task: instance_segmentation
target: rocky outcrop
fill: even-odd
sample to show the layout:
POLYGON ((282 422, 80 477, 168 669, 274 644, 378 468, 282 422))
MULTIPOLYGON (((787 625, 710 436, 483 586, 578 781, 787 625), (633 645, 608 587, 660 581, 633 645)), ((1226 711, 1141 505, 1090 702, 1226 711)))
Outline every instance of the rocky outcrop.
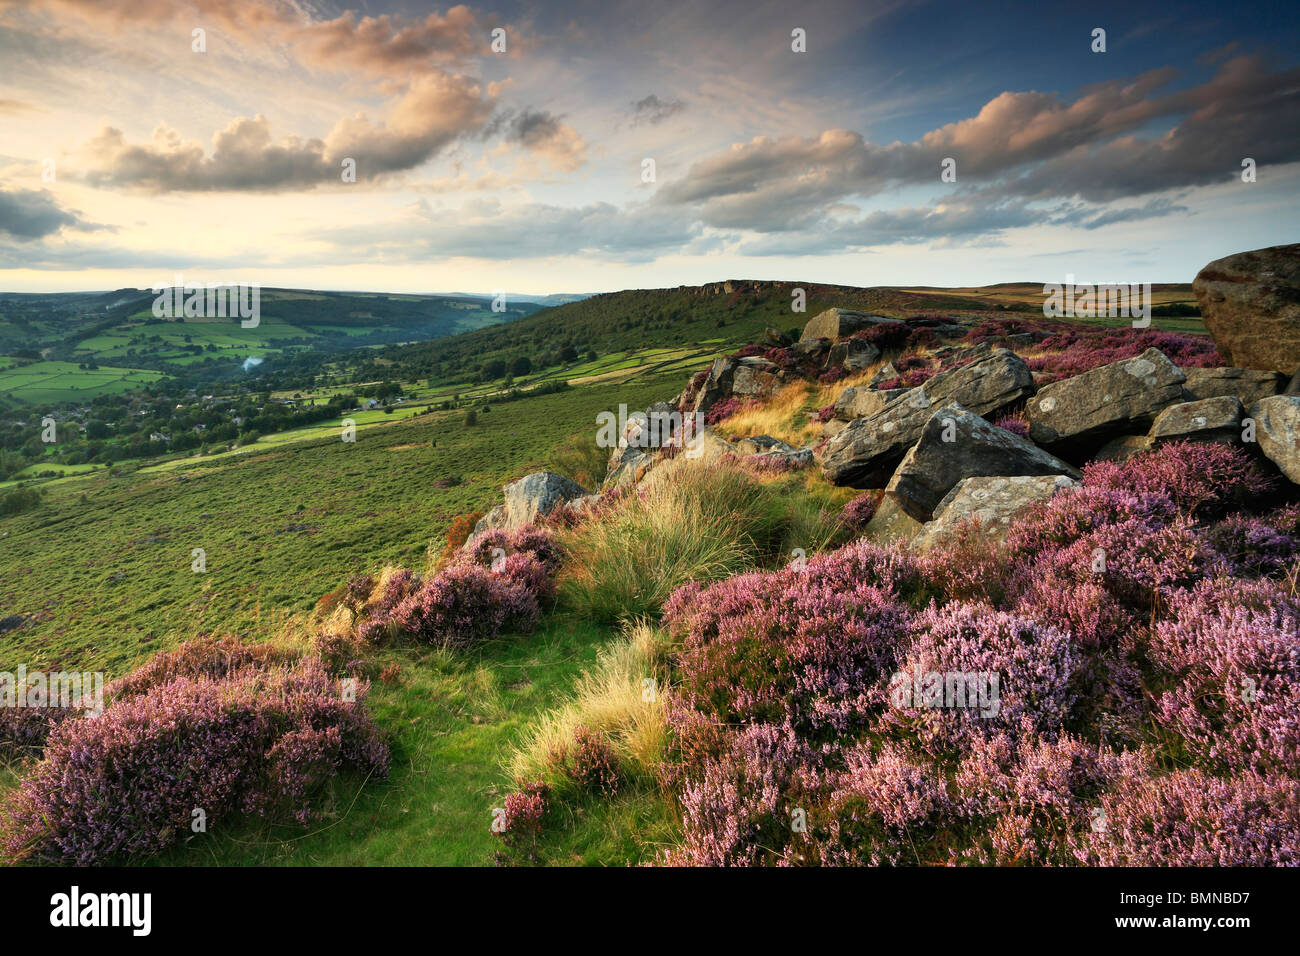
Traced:
POLYGON ((692 409, 701 414, 706 413, 714 405, 731 395, 734 376, 739 363, 737 359, 724 356, 714 360, 703 383, 696 394, 692 409))
POLYGON ((904 511, 918 521, 929 521, 944 498, 962 479, 979 476, 1007 476, 1062 475, 1077 479, 1082 475, 1074 467, 1013 433, 995 426, 957 404, 949 404, 932 413, 918 441, 902 460, 886 488, 886 497, 895 500, 904 511))
POLYGON ((1194 401, 1223 396, 1234 396, 1246 407, 1263 398, 1277 394, 1282 386, 1284 377, 1276 372, 1228 367, 1214 368, 1189 368, 1183 370, 1186 377, 1183 387, 1185 400, 1194 401))
POLYGON ((1150 439, 1147 434, 1141 435, 1125 435, 1114 438, 1105 443, 1093 456, 1093 460, 1114 462, 1121 463, 1150 448, 1150 439))
POLYGON ((922 530, 922 524, 905 512, 896 501, 886 496, 881 501, 874 515, 864 530, 864 535, 879 543, 898 541, 909 542, 922 530))
POLYGON ((830 308, 817 315, 806 324, 800 339, 801 343, 823 339, 835 342, 869 325, 899 321, 882 316, 838 308, 830 308))
POLYGON ((1047 501, 1064 490, 1079 487, 1078 481, 1064 475, 1046 476, 980 476, 965 478, 954 487, 935 508, 933 519, 925 524, 911 544, 916 550, 923 550, 947 542, 965 528, 979 540, 989 544, 997 544, 1005 540, 1014 520, 1035 504, 1047 501))
POLYGON ((1251 406, 1249 416, 1255 422, 1255 435, 1260 449, 1292 483, 1300 484, 1300 396, 1275 396, 1263 399, 1251 406))
POLYGON ((1086 458, 1110 436, 1148 426, 1162 409, 1182 401, 1183 372, 1158 350, 1151 347, 1137 357, 1102 366, 1065 380, 1044 386, 1025 406, 1032 441, 1076 461, 1086 458))
POLYGON ((1241 440, 1242 403, 1235 396, 1220 396, 1197 401, 1173 405, 1160 412, 1152 425, 1149 436, 1151 446, 1174 441, 1198 441, 1237 445, 1241 440))
POLYGON ((864 369, 880 358, 880 350, 874 345, 860 338, 850 338, 831 346, 826 362, 828 367, 841 367, 850 372, 864 369))
POLYGON ((1214 340, 1219 352, 1230 365, 1278 372, 1290 376, 1300 368, 1300 243, 1239 253, 1211 262, 1200 271, 1193 282, 1193 289, 1201 309, 1203 323, 1214 340))
POLYGON ((1023 360, 1007 349, 996 348, 984 357, 968 365, 939 373, 922 385, 907 391, 873 414, 856 420, 829 440, 823 456, 823 473, 832 483, 857 487, 878 487, 886 481, 896 465, 918 439, 937 406, 956 403, 976 415, 990 415, 1034 393, 1032 375, 1023 360))
POLYGON ((533 523, 537 518, 549 515, 572 500, 589 497, 591 493, 570 479, 552 472, 542 471, 528 475, 504 487, 504 503, 493 508, 475 525, 474 536, 493 529, 510 530, 533 523))
POLYGON ((859 418, 867 417, 874 414, 905 393, 908 389, 878 389, 849 387, 843 390, 834 404, 833 418, 847 422, 859 418))
POLYGON ((781 384, 779 368, 772 362, 760 357, 746 357, 738 360, 732 374, 730 394, 745 397, 765 397, 774 392, 781 384))

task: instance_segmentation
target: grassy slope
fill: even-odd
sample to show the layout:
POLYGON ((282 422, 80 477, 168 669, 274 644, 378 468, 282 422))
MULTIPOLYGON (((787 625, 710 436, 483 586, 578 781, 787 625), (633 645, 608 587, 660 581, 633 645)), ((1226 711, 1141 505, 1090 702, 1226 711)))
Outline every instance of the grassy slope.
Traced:
POLYGON ((271 628, 284 613, 305 611, 351 573, 391 562, 420 563, 430 539, 440 540, 456 514, 485 509, 499 500, 499 485, 543 463, 565 436, 594 426, 596 412, 626 402, 635 409, 673 392, 681 383, 676 377, 628 386, 600 385, 498 405, 470 428, 457 413, 435 413, 359 432, 355 445, 333 436, 211 460, 189 460, 116 478, 104 472, 48 484, 46 502, 36 511, 0 521, 0 614, 30 614, 35 622, 0 639, 0 664, 18 659, 33 667, 96 667, 119 673, 148 655, 199 631, 226 629, 256 636, 271 628), (191 571, 191 550, 205 549, 208 572, 191 571), (455 475, 464 481, 454 488, 437 489, 433 482, 455 475))

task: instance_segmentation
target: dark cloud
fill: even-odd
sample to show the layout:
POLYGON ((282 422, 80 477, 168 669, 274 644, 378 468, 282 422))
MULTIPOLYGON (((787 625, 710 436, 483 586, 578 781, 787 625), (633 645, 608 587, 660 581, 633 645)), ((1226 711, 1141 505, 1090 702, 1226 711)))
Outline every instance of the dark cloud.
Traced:
POLYGON ((633 125, 646 124, 655 125, 684 110, 686 105, 678 100, 663 101, 657 95, 652 93, 640 100, 632 103, 633 125))
POLYGON ((66 228, 89 229, 97 227, 85 222, 76 212, 63 208, 49 191, 0 189, 0 232, 22 242, 34 241, 59 232, 66 228))

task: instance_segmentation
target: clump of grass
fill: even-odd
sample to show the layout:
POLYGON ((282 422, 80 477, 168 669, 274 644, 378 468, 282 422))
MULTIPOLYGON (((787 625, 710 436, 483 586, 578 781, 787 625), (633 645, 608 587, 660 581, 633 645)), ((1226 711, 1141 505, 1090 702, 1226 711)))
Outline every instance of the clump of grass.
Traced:
POLYGON ((602 520, 584 523, 566 533, 561 540, 569 557, 558 581, 562 603, 595 621, 610 622, 657 614, 672 591, 689 580, 713 581, 768 561, 780 551, 790 522, 789 510, 775 486, 733 466, 684 460, 614 506, 602 520))
POLYGON ((506 769, 514 779, 544 780, 558 792, 580 789, 581 785, 570 773, 570 758, 585 735, 597 734, 607 744, 615 760, 620 778, 633 785, 654 784, 666 744, 664 695, 670 681, 669 657, 673 647, 668 634, 643 620, 626 625, 619 640, 601 650, 593 667, 579 676, 569 701, 542 716, 531 728, 511 756, 506 769))

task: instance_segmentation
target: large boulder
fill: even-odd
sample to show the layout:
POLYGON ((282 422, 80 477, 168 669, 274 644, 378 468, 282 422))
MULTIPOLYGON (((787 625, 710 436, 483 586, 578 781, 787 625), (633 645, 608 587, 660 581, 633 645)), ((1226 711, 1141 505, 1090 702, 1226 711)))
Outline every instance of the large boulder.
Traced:
POLYGON ((882 500, 871 520, 863 531, 864 535, 882 544, 896 541, 909 542, 922 530, 923 525, 904 511, 896 501, 886 496, 882 500))
POLYGON ((1255 403, 1249 410, 1249 417, 1255 421, 1256 439, 1263 454, 1272 461, 1292 483, 1300 484, 1300 396, 1285 395, 1266 398, 1255 403))
POLYGON ((951 540, 964 526, 980 541, 990 544, 998 544, 1005 540, 1014 520, 1035 504, 1049 500, 1062 490, 1080 487, 1078 482, 1064 475, 1045 475, 1041 476, 978 476, 962 479, 935 508, 933 519, 925 524, 911 544, 915 549, 924 550, 951 540))
POLYGON ((1241 441, 1242 404, 1235 396, 1220 396, 1199 401, 1177 404, 1164 409, 1155 419, 1149 434, 1151 446, 1176 441, 1196 441, 1238 445, 1241 441))
POLYGON ((767 397, 781 385, 778 366, 766 359, 759 357, 749 357, 738 360, 732 374, 730 394, 747 397, 767 397))
POLYGON ((567 477, 549 471, 541 471, 526 476, 504 487, 504 503, 491 510, 475 527, 474 535, 496 528, 511 530, 533 523, 536 519, 550 514, 570 501, 589 496, 590 492, 567 477))
POLYGON ((895 399, 905 393, 907 389, 891 389, 887 390, 856 387, 849 387, 844 389, 834 403, 833 418, 846 422, 875 414, 895 399))
POLYGON ((1198 273, 1193 283, 1193 290, 1200 306, 1203 322, 1224 359, 1234 366, 1275 371, 1289 376, 1300 369, 1300 243, 1239 253, 1211 262, 1198 273))
POLYGON ((963 479, 976 476, 1007 476, 1062 475, 1077 479, 1083 477, 1076 468, 1010 431, 993 425, 959 405, 951 403, 934 412, 927 422, 918 441, 902 460, 886 488, 886 497, 896 500, 901 508, 917 521, 929 521, 944 498, 963 479))
POLYGON ((851 337, 832 346, 827 357, 827 367, 841 367, 850 372, 864 369, 880 358, 880 350, 873 344, 863 339, 851 337))
POLYGON ((1194 401, 1223 396, 1234 396, 1246 407, 1263 398, 1277 394, 1282 386, 1284 377, 1276 372, 1228 367, 1214 368, 1189 368, 1183 370, 1186 377, 1183 387, 1185 400, 1194 401))
POLYGON ((1033 441, 1075 460, 1083 460, 1112 435, 1149 427, 1160 410, 1182 401, 1183 372, 1157 349, 1149 348, 1139 356, 1102 366, 1065 380, 1044 386, 1026 405, 1025 412, 1033 441))
POLYGON ((804 342, 826 339, 835 342, 866 326, 875 324, 897 322, 898 320, 857 311, 837 308, 830 308, 817 315, 806 324, 799 341, 804 342))
POLYGON ((832 483, 857 487, 878 487, 885 482, 903 456, 917 441, 936 407, 955 402, 976 415, 990 415, 1034 393, 1032 374, 1023 360, 1008 350, 997 347, 980 359, 966 366, 941 372, 918 387, 908 390, 871 415, 854 421, 830 439, 823 454, 822 471, 832 483))
POLYGON ((696 394, 693 406, 693 411, 703 414, 708 412, 711 407, 731 395, 735 373, 740 364, 738 359, 722 356, 715 359, 703 383, 696 394))

